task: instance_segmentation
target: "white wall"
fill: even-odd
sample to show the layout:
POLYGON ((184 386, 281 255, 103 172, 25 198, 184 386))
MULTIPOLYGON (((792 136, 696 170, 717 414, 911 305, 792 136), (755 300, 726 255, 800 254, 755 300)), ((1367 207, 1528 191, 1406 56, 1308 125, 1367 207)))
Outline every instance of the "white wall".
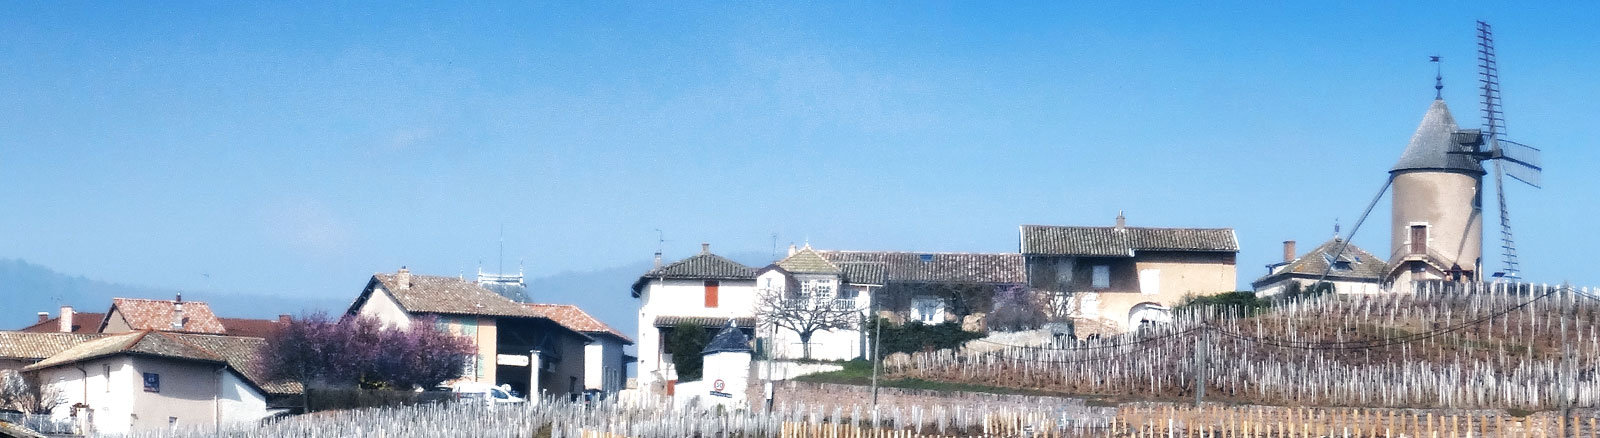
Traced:
POLYGON ((92 408, 93 430, 100 434, 125 434, 133 431, 165 428, 169 417, 178 417, 182 427, 214 427, 219 419, 224 424, 249 423, 265 417, 268 413, 265 396, 231 370, 224 370, 219 374, 219 365, 205 363, 155 358, 137 358, 123 355, 60 366, 40 371, 42 379, 61 388, 66 400, 52 415, 58 418, 69 418, 72 414, 71 405, 83 403, 92 408), (153 372, 161 375, 161 392, 145 392, 143 384, 143 372, 153 372))
POLYGON ((221 421, 224 426, 229 425, 255 422, 267 416, 269 412, 264 394, 259 393, 248 383, 231 370, 224 372, 222 377, 221 392, 218 396, 218 409, 221 415, 221 421))
POLYGON ((756 281, 749 280, 737 281, 723 280, 719 282, 717 307, 708 309, 705 305, 705 289, 704 280, 657 280, 650 280, 640 293, 640 311, 636 378, 640 388, 649 391, 653 384, 675 377, 666 372, 668 367, 661 359, 662 338, 655 324, 657 316, 681 316, 726 318, 751 317, 754 313, 755 289, 756 281))
POLYGON ((682 406, 697 398, 701 405, 720 404, 730 409, 739 409, 748 407, 747 397, 748 381, 751 370, 751 358, 749 353, 737 352, 721 352, 704 356, 703 377, 701 381, 680 383, 675 394, 675 405, 682 406), (719 379, 722 383, 723 389, 718 392, 727 396, 712 394, 719 379))
POLYGON ((585 389, 590 390, 596 390, 609 394, 622 390, 626 380, 626 365, 623 361, 623 341, 610 336, 600 335, 592 335, 596 340, 585 346, 585 389))
POLYGON ((39 371, 42 383, 59 389, 65 402, 53 411, 52 416, 59 419, 69 418, 73 414, 71 406, 82 403, 93 409, 91 426, 96 432, 116 434, 129 432, 130 416, 133 412, 134 391, 142 390, 142 383, 128 356, 116 356, 52 368, 39 371), (108 365, 111 373, 105 372, 108 365))
POLYGON ((410 326, 411 318, 384 289, 381 284, 374 284, 373 289, 369 297, 357 311, 358 315, 375 317, 387 327, 397 326, 403 329, 410 326))

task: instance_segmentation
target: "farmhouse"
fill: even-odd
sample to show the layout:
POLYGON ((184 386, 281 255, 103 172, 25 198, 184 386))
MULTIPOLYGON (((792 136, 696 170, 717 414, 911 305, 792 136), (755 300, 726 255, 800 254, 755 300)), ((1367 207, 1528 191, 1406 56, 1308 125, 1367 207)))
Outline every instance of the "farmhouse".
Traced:
POLYGON ((470 281, 455 277, 415 275, 403 267, 395 273, 375 273, 346 313, 375 317, 386 326, 408 327, 419 318, 434 317, 439 327, 469 339, 478 351, 464 371, 463 380, 509 386, 522 394, 567 395, 575 397, 585 391, 585 346, 595 339, 558 321, 540 310, 511 300, 470 281))
POLYGON ((1114 227, 1021 225, 1020 251, 1026 257, 1028 285, 1038 290, 1062 292, 1073 299, 1079 317, 1111 320, 1132 329, 1144 321, 1164 321, 1171 318, 1167 310, 1188 295, 1206 295, 1234 290, 1236 280, 1236 256, 1239 248, 1234 230, 1227 228, 1165 228, 1127 227, 1120 213, 1114 227))

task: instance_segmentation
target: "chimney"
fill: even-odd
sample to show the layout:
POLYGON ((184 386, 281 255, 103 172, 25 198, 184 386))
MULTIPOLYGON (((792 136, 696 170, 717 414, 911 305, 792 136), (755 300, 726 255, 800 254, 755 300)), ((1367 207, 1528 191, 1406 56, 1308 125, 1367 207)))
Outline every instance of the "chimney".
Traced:
POLYGON ((701 245, 702 249, 701 254, 709 254, 709 243, 702 243, 701 245))
POLYGON ((292 316, 285 314, 280 314, 278 317, 278 323, 286 325, 292 323, 292 316))
POLYGON ((402 266, 397 272, 396 277, 395 276, 398 289, 408 289, 411 284, 411 275, 406 266, 402 266))
POLYGON ((38 312, 38 319, 36 323, 43 323, 49 320, 49 312, 38 312))
POLYGON ((1283 241, 1283 262, 1286 263, 1293 262, 1296 258, 1296 241, 1292 240, 1283 241))
POLYGON ((662 256, 662 252, 658 251, 654 253, 654 267, 658 268, 661 266, 662 256))
POLYGON ((792 242, 787 251, 788 256, 792 256, 796 254, 798 252, 797 248, 792 242))
POLYGON ((177 294, 173 307, 173 316, 170 325, 170 329, 173 331, 182 331, 184 327, 184 312, 181 292, 177 294))
POLYGON ((1115 228, 1122 229, 1126 227, 1125 218, 1123 211, 1119 210, 1119 214, 1116 218, 1116 223, 1115 228))
POLYGON ((60 332, 73 332, 74 309, 70 306, 62 306, 60 309, 60 316, 58 320, 60 332))

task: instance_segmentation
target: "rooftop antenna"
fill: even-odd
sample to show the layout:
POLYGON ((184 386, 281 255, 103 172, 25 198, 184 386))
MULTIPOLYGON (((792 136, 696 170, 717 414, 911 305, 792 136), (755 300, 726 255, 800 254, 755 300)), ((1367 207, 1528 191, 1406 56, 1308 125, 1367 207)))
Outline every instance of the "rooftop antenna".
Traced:
POLYGON ((771 240, 771 256, 773 260, 778 260, 777 255, 777 247, 778 233, 774 232, 770 234, 771 240))
POLYGON ((497 274, 504 274, 505 272, 503 264, 504 232, 504 226, 501 222, 499 232, 499 257, 497 274))
POLYGON ((654 254, 654 263, 657 268, 661 265, 661 260, 664 248, 664 244, 665 240, 663 231, 658 228, 654 230, 658 233, 658 242, 657 248, 654 254))
POLYGON ((1505 175, 1539 189, 1542 171, 1540 149, 1505 139, 1505 121, 1501 103, 1499 77, 1493 39, 1492 27, 1486 22, 1477 20, 1478 52, 1482 105, 1484 116, 1482 133, 1484 142, 1488 149, 1473 154, 1478 160, 1493 160, 1496 190, 1500 212, 1502 260, 1502 271, 1494 275, 1508 281, 1520 280, 1520 267, 1509 218, 1509 212, 1503 183, 1505 175))

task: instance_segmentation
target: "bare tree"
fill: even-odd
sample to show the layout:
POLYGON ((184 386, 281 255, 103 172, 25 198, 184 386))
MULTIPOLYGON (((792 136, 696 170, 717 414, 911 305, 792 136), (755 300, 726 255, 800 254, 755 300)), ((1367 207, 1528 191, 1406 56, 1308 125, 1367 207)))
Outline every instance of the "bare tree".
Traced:
POLYGON ((0 410, 20 410, 28 393, 26 384, 22 377, 14 371, 6 370, 8 371, 0 371, 0 410))
POLYGON ((811 358, 811 340, 814 334, 820 331, 829 331, 841 329, 854 329, 861 321, 862 315, 854 300, 838 300, 830 289, 807 286, 798 291, 788 291, 776 288, 765 288, 760 291, 755 304, 756 316, 764 323, 793 331, 799 336, 803 349, 803 359, 811 358))
POLYGON ((21 374, 14 372, 0 373, 0 409, 12 409, 32 414, 49 415, 58 407, 66 403, 66 397, 58 386, 43 383, 37 374, 21 374))

